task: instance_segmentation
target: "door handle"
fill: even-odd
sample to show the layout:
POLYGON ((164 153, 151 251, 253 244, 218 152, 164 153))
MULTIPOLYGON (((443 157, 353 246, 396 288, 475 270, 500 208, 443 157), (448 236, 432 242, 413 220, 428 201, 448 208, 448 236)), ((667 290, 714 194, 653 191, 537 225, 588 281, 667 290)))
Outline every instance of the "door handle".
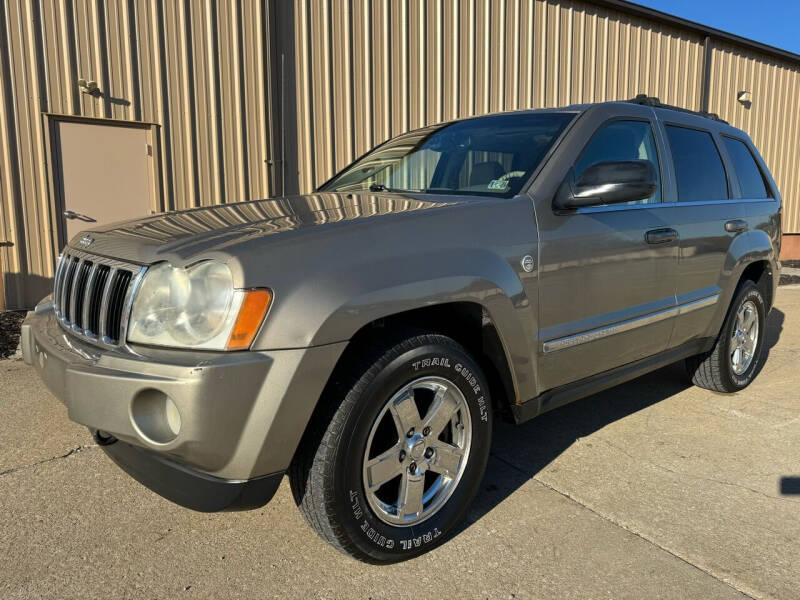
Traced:
POLYGON ((675 229, 669 228, 659 228, 657 229, 650 230, 645 233, 645 241, 649 244, 660 244, 672 242, 678 239, 678 233, 675 229))
POLYGON ((748 229, 748 225, 746 221, 742 219, 734 219, 726 222, 724 226, 726 231, 729 232, 736 233, 745 231, 748 229))
POLYGON ((71 210, 63 210, 63 216, 68 219, 73 220, 80 220, 80 221, 93 223, 97 220, 86 215, 81 214, 71 210))

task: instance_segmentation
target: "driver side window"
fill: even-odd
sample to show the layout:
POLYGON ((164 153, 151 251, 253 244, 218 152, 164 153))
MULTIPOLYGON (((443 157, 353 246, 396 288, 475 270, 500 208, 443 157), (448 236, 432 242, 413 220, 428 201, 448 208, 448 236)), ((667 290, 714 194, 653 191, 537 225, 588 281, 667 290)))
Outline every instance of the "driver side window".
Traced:
POLYGON ((597 162, 640 160, 648 160, 653 164, 656 174, 656 191, 650 198, 624 203, 629 205, 642 204, 653 204, 661 202, 661 187, 659 161, 652 129, 649 122, 616 120, 602 126, 594 135, 587 145, 574 167, 576 179, 589 167, 597 162))

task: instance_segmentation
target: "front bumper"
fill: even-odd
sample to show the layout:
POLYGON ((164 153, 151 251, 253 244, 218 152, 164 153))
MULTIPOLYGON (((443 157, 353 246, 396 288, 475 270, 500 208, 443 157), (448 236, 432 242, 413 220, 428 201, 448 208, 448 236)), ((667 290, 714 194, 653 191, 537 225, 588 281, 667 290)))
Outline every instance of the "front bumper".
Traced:
MULTIPOLYGON (((60 326, 49 302, 43 302, 25 318, 22 328, 22 349, 25 362, 35 367, 49 389, 67 406, 70 419, 119 442, 103 447, 116 463, 151 489, 179 503, 188 505, 181 494, 171 493, 166 484, 173 480, 175 489, 187 485, 180 475, 188 473, 206 482, 193 487, 192 498, 210 489, 207 483, 226 485, 282 475, 287 468, 324 386, 346 343, 310 348, 260 352, 213 353, 145 348, 103 349, 73 337, 60 326), (137 416, 142 397, 167 395, 179 409, 181 425, 176 437, 166 442, 150 437, 137 416), (146 476, 157 471, 158 477, 146 476)), ((262 481, 263 490, 271 487, 262 481)))
POLYGON ((202 512, 211 512, 233 510, 246 510, 260 507, 270 501, 279 487, 283 473, 277 473, 242 481, 229 480, 215 477, 186 467, 168 459, 157 453, 108 437, 95 430, 92 435, 105 452, 118 466, 135 479, 153 491, 179 505, 202 512))

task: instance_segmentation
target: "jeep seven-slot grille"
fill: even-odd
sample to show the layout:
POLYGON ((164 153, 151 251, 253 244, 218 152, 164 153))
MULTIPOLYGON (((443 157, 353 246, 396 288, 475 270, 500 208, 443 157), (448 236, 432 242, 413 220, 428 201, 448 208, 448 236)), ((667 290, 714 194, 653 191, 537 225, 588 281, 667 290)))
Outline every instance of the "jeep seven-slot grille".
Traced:
POLYGON ((132 292, 144 269, 140 267, 101 257, 86 254, 68 249, 62 254, 56 270, 53 299, 56 314, 62 324, 72 332, 93 341, 109 345, 119 345, 124 343, 128 316, 132 299, 132 292))

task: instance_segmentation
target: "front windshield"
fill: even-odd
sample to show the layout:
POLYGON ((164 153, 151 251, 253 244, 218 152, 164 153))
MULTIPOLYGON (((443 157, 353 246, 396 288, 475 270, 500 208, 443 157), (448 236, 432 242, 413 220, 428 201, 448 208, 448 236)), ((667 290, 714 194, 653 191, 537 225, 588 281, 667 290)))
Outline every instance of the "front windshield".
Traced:
POLYGON ((574 118, 575 113, 516 113, 481 117, 424 128, 395 138, 374 150, 344 170, 323 186, 320 190, 344 192, 364 190, 448 194, 490 195, 508 197, 518 193, 567 124, 574 118))

